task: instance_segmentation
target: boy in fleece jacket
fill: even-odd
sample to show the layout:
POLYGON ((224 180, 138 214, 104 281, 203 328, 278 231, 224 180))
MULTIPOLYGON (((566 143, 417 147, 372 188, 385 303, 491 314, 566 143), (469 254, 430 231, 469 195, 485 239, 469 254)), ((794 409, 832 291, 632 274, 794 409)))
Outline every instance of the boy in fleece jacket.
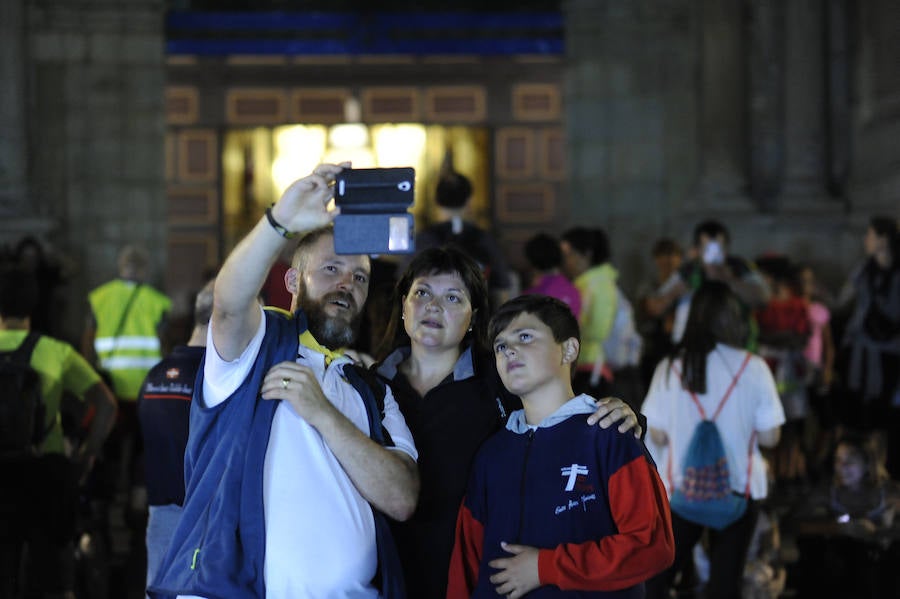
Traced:
POLYGON ((474 463, 466 496, 459 512, 455 545, 449 571, 448 599, 504 596, 514 599, 520 597, 643 597, 643 581, 671 565, 675 553, 669 508, 664 488, 651 459, 640 441, 616 430, 588 426, 580 415, 594 411, 594 399, 586 395, 574 396, 571 384, 571 366, 576 363, 580 345, 578 323, 565 303, 545 296, 531 295, 518 297, 501 306, 489 325, 497 368, 507 390, 520 396, 525 409, 512 413, 506 427, 485 442, 474 463))

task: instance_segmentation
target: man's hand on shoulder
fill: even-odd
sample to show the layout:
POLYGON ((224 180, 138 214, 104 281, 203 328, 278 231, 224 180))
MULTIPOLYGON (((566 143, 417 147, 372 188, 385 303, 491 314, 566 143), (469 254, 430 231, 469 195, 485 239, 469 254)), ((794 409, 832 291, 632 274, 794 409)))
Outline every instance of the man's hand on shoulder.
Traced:
POLYGON ((632 430, 635 438, 640 439, 643 431, 637 415, 629 405, 624 401, 615 397, 606 397, 596 401, 597 410, 589 416, 587 422, 590 426, 596 424, 603 428, 608 428, 614 423, 619 422, 618 431, 622 433, 632 430))

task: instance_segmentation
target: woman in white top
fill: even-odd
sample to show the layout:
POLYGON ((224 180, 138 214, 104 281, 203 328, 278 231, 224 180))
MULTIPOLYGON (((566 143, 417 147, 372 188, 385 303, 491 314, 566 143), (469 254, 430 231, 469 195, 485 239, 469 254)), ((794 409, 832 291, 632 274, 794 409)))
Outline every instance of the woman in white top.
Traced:
MULTIPOLYGON (((655 445, 666 448, 666 458, 658 464, 670 494, 681 486, 684 457, 696 427, 704 417, 714 420, 721 436, 728 465, 728 479, 731 490, 749 499, 746 511, 735 521, 721 529, 709 528, 710 552, 710 573, 705 596, 709 599, 739 597, 744 563, 758 514, 757 501, 767 496, 765 465, 758 446, 770 447, 777 444, 785 417, 771 373, 762 359, 743 350, 747 333, 746 322, 738 299, 723 281, 707 281, 695 292, 684 335, 670 356, 658 365, 642 409, 647 418, 651 439, 655 445)), ((689 560, 693 547, 707 527, 680 516, 674 508, 672 514, 676 553, 672 567, 647 583, 647 599, 667 597, 675 575, 689 560)))

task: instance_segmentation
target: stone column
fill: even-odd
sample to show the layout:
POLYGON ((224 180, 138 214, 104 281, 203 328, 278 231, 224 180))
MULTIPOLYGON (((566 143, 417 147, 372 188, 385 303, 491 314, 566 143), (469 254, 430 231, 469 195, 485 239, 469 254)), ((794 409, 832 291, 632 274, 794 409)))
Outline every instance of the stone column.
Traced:
POLYGON ((847 0, 828 0, 826 8, 826 51, 827 55, 826 72, 827 85, 826 102, 826 120, 827 142, 826 160, 827 186, 830 193, 835 196, 842 197, 846 194, 850 170, 850 138, 851 120, 850 97, 850 63, 848 9, 847 0))
POLYGON ((29 210, 27 199, 27 162, 28 150, 26 125, 25 94, 24 12, 22 0, 6 0, 0 3, 0 216, 5 220, 26 215, 29 210))
POLYGON ((742 195, 746 180, 743 152, 745 136, 744 115, 745 79, 740 67, 744 49, 740 1, 700 0, 697 4, 700 27, 700 71, 698 97, 699 101, 701 164, 700 193, 709 207, 721 207, 722 200, 733 199, 742 195))
POLYGON ((28 109, 34 144, 29 156, 29 194, 47 215, 66 216, 51 239, 56 249, 78 266, 79 277, 70 281, 68 312, 59 318, 73 329, 65 331, 66 338, 77 338, 83 321, 83 300, 89 289, 115 275, 115 259, 121 247, 128 243, 140 244, 151 251, 155 286, 166 260, 167 236, 167 210, 163 163, 165 126, 164 90, 165 80, 164 2, 157 0, 23 0, 26 13, 21 28, 26 31, 30 85, 28 109))
POLYGON ((564 3, 567 60, 565 101, 570 172, 570 225, 604 227, 615 250, 613 261, 620 269, 623 286, 628 290, 648 258, 648 241, 672 228, 672 209, 693 192, 696 169, 695 125, 692 99, 693 27, 689 0, 673 0, 664 3, 623 0, 569 0, 564 3))
POLYGON ((824 13, 822 0, 788 0, 785 4, 786 15, 785 82, 785 167, 784 188, 785 206, 804 203, 804 199, 816 201, 824 196, 825 170, 825 81, 824 61, 825 51, 824 13))
POLYGON ((762 211, 774 211, 782 182, 784 163, 783 47, 782 42, 784 30, 782 0, 757 0, 748 3, 748 50, 746 54, 748 63, 748 89, 750 190, 757 205, 762 211))

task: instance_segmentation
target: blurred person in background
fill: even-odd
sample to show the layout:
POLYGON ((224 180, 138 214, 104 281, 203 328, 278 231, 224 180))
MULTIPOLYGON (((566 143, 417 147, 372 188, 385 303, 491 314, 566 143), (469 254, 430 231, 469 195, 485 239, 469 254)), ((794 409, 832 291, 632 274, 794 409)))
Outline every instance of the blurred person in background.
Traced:
MULTIPOLYGON (((440 207, 442 216, 441 221, 425 228, 417 233, 415 241, 417 252, 450 244, 455 245, 477 262, 486 280, 492 305, 498 305, 509 298, 513 285, 513 281, 505 258, 494 237, 476 224, 464 219, 465 212, 473 191, 472 184, 466 176, 456 172, 445 162, 436 190, 436 203, 440 207)), ((404 268, 408 261, 403 263, 404 268)))
POLYGON ((715 220, 706 220, 696 225, 693 235, 693 257, 682 265, 659 290, 654 301, 655 313, 660 314, 674 302, 677 307, 671 340, 676 343, 681 339, 689 312, 692 293, 706 280, 718 280, 724 282, 741 301, 749 326, 748 349, 756 350, 756 324, 752 316, 752 310, 766 306, 770 293, 765 282, 751 262, 729 252, 730 236, 728 229, 720 222, 715 220))
POLYGON ((709 540, 709 577, 704 596, 710 599, 732 599, 740 596, 744 568, 762 500, 769 494, 766 467, 759 447, 774 447, 778 442, 785 416, 770 370, 761 358, 745 350, 747 326, 740 300, 723 281, 707 281, 695 292, 684 335, 669 357, 658 365, 642 409, 647 418, 651 439, 656 446, 667 446, 666 461, 660 464, 670 497, 685 479, 684 462, 695 431, 701 420, 713 419, 720 432, 728 467, 728 489, 747 498, 747 508, 738 519, 720 529, 705 526, 681 516, 673 505, 672 516, 676 550, 675 561, 671 568, 647 583, 647 599, 667 599, 676 576, 687 564, 694 547, 705 532, 709 540))
POLYGON ((580 292, 561 271, 563 257, 558 240, 548 234, 540 233, 529 239, 524 246, 524 253, 532 272, 532 276, 529 287, 521 293, 526 294, 543 294, 559 299, 569 306, 576 318, 580 317, 581 311, 581 303, 580 292))
POLYGON ((871 219, 864 238, 866 258, 859 271, 852 276, 852 285, 854 304, 852 313, 846 325, 842 341, 843 373, 847 395, 844 405, 847 409, 841 418, 847 425, 865 430, 882 429, 894 432, 888 438, 887 467, 892 477, 900 478, 900 437, 895 432, 900 430, 900 259, 900 236, 896 219, 876 215, 871 219))
POLYGON ((641 362, 641 374, 643 383, 648 387, 656 366, 672 349, 672 333, 674 325, 675 306, 673 302, 662 301, 655 293, 677 272, 683 262, 683 251, 677 242, 669 238, 661 238, 655 242, 651 250, 654 266, 652 277, 646 278, 642 283, 637 294, 638 300, 636 317, 638 329, 643 338, 643 348, 641 362))
POLYGON ((194 325, 186 345, 178 345, 149 372, 140 390, 137 405, 139 421, 145 450, 145 473, 149 514, 146 531, 147 567, 147 585, 154 578, 181 514, 185 491, 184 474, 184 455, 188 439, 191 402, 195 382, 205 351, 209 321, 212 314, 214 281, 210 280, 195 297, 193 316, 194 325))
MULTIPOLYGON (((0 456, 0 478, 3 482, 0 498, 0 597, 17 597, 17 587, 29 597, 74 599, 74 541, 78 503, 78 486, 86 481, 115 419, 116 401, 112 393, 89 363, 69 344, 51 337, 31 332, 30 314, 39 293, 33 273, 17 266, 0 267, 0 353, 13 352, 25 344, 32 344, 28 365, 38 374, 44 421, 38 424, 40 436, 31 438, 35 445, 22 452, 6 446, 0 456), (68 455, 61 424, 60 405, 63 393, 70 393, 93 411, 86 437, 73 455, 68 455), (22 550, 27 545, 26 581, 19 580, 22 550)), ((8 395, 2 399, 23 402, 22 397, 11 397, 14 388, 4 388, 0 392, 8 395)), ((0 418, 12 418, 11 406, 4 405, 0 418)), ((11 441, 4 435, 4 445, 11 441)))

